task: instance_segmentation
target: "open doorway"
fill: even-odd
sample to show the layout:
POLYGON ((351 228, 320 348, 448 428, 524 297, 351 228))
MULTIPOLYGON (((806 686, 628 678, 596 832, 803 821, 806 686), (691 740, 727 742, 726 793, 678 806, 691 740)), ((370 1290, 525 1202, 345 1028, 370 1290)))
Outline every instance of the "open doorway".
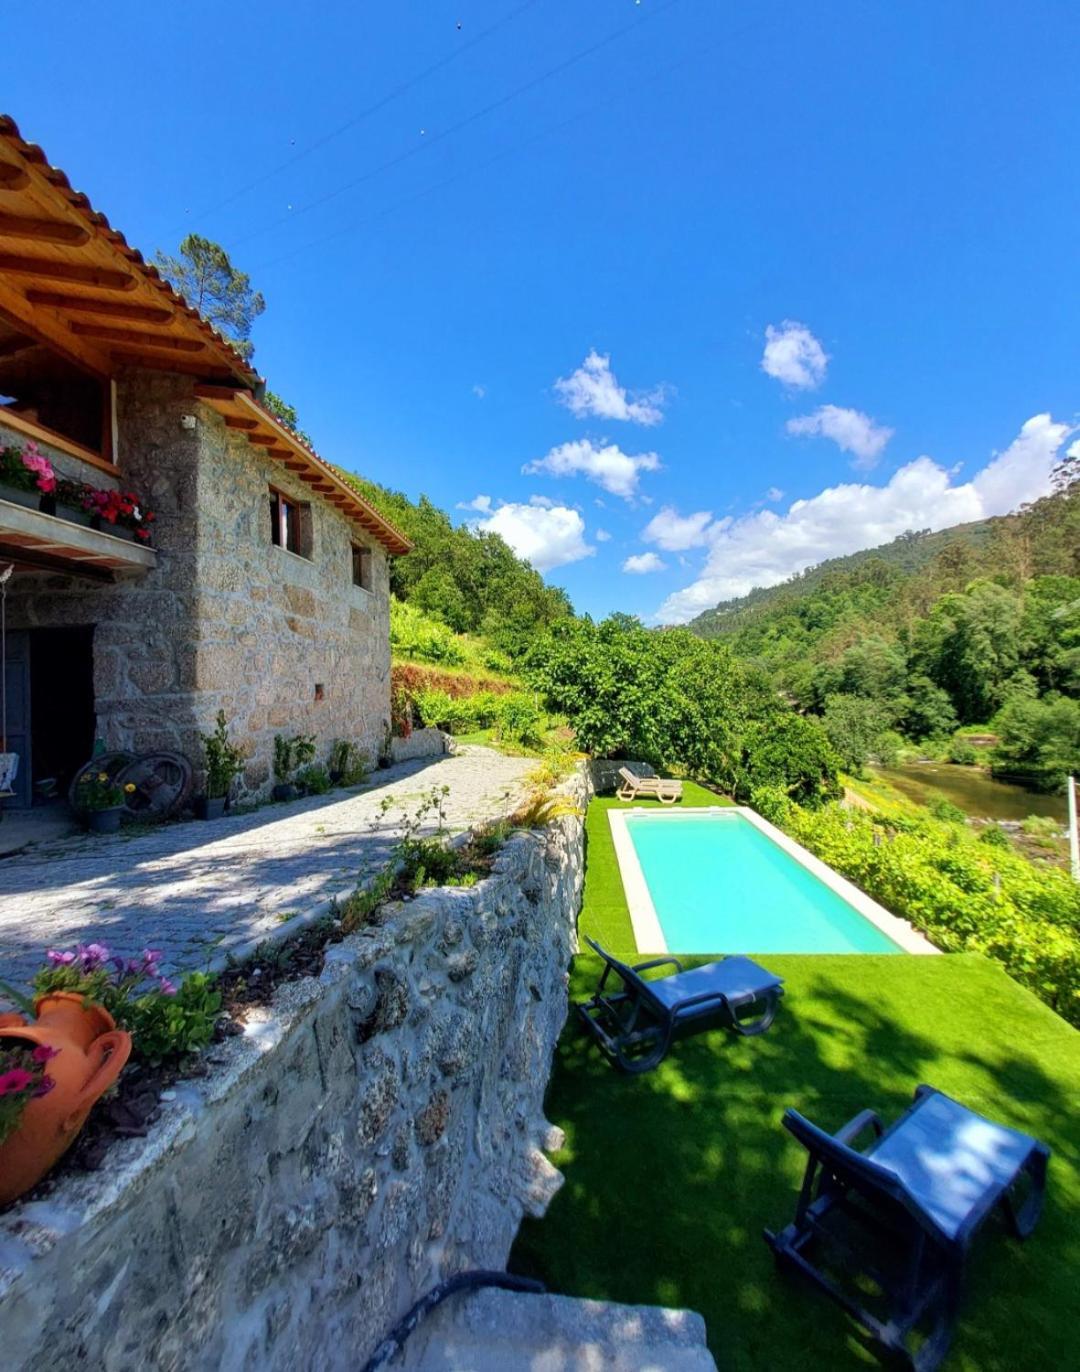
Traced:
POLYGON ((89 759, 93 751, 95 724, 93 677, 93 626, 66 628, 44 628, 29 630, 30 722, 30 745, 29 768, 35 802, 51 796, 64 797, 77 769, 89 759))

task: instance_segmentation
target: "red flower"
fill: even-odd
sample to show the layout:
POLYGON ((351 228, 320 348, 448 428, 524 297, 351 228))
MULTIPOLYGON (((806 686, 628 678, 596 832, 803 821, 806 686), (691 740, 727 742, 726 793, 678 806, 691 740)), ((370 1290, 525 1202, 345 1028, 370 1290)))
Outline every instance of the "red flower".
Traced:
POLYGON ((56 1056, 59 1050, 53 1048, 48 1045, 42 1044, 35 1047, 31 1055, 34 1062, 43 1064, 56 1056))
POLYGON ((35 1082, 34 1076, 23 1068, 13 1068, 0 1076, 0 1096, 24 1091, 35 1082))

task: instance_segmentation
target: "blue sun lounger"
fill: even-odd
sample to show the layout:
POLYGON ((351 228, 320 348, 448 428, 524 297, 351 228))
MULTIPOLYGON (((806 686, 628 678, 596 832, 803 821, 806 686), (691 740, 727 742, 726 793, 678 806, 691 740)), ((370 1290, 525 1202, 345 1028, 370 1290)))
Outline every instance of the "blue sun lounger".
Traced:
POLYGON ((663 1060, 677 1030, 712 1019, 743 1035, 761 1034, 772 1025, 783 992, 781 980, 748 957, 732 956, 686 971, 675 957, 662 957, 631 966, 616 959, 589 937, 585 939, 606 965, 593 998, 574 1007, 583 1024, 610 1060, 629 1073, 649 1072, 663 1060), (678 969, 674 975, 647 980, 640 973, 668 964, 678 969), (611 975, 621 983, 622 989, 609 991, 607 987, 611 975))
POLYGON ((975 1235, 992 1211, 999 1205, 1016 1237, 1028 1236, 1041 1215, 1049 1150, 1037 1140, 980 1116, 930 1086, 917 1087, 914 1104, 887 1130, 872 1110, 862 1111, 834 1136, 824 1132, 793 1109, 784 1113, 783 1124, 810 1153, 793 1223, 778 1234, 766 1231, 765 1237, 780 1264, 811 1279, 865 1327, 883 1350, 918 1372, 929 1372, 943 1360, 952 1338, 965 1260, 975 1235), (878 1314, 863 1305, 866 1289, 843 1288, 816 1262, 819 1254, 833 1258, 832 1271, 867 1274, 882 1292, 878 1314), (868 1148, 857 1152, 854 1141, 869 1129, 874 1133, 868 1148), (1027 1193, 1021 1200, 1016 1193, 1023 1183, 1027 1193), (926 1336, 916 1347, 911 1335, 926 1336))

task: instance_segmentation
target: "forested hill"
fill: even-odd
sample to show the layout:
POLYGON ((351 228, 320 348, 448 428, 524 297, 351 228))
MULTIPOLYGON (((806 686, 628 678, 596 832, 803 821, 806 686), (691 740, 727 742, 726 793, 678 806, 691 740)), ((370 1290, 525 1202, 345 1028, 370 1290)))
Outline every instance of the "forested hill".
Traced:
POLYGON ((565 591, 548 585, 540 574, 514 552, 498 534, 473 531, 453 523, 449 515, 423 496, 416 500, 339 468, 339 475, 404 532, 414 545, 411 554, 391 561, 391 590, 395 596, 441 621, 457 633, 479 634, 502 651, 517 657, 537 633, 573 612, 565 591))
POLYGON ((747 595, 722 602, 697 616, 688 626, 700 637, 711 638, 732 633, 754 619, 753 612, 767 611, 777 603, 801 599, 824 583, 840 584, 837 579, 848 579, 853 585, 858 579, 857 573, 868 563, 885 564, 891 572, 906 575, 918 572, 952 545, 964 544, 979 552, 992 540, 997 519, 955 526, 941 531, 907 531, 887 544, 821 562, 781 584, 765 588, 754 588, 747 595))
POLYGON ((827 562, 776 588, 723 604, 690 626, 700 637, 723 640, 738 658, 755 664, 799 710, 820 716, 835 748, 851 768, 870 757, 885 759, 905 740, 947 739, 958 724, 988 726, 1001 740, 993 761, 1000 770, 1054 787, 1067 771, 1080 766, 1080 480, 1011 516, 930 534, 909 534, 882 548, 827 562))

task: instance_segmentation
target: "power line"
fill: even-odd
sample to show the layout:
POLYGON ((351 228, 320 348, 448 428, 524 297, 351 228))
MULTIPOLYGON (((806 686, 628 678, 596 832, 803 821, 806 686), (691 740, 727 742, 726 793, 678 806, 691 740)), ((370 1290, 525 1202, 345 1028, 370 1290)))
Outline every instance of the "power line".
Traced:
POLYGON ((604 99, 595 102, 480 162, 451 175, 395 202, 362 220, 356 221, 258 264, 250 270, 254 273, 262 272, 378 222, 392 214, 466 177, 471 176, 581 121, 599 110, 638 93, 644 83, 662 78, 693 60, 698 59, 718 48, 761 28, 766 21, 759 20, 745 25, 651 73, 632 88, 623 87, 604 99))
POLYGON ((650 20, 671 9, 680 0, 666 0, 666 2, 544 71, 500 98, 477 110, 441 132, 406 150, 356 178, 303 205, 297 210, 230 243, 230 251, 306 213, 327 203, 431 147, 508 104, 588 57, 600 51, 650 20))
POLYGON ((223 199, 199 211, 192 223, 196 223, 234 202, 359 124, 388 105, 438 71, 449 65, 536 4, 540 0, 525 0, 522 4, 465 42, 454 51, 440 59, 400 84, 342 124, 317 139, 285 160, 235 190, 223 199))

